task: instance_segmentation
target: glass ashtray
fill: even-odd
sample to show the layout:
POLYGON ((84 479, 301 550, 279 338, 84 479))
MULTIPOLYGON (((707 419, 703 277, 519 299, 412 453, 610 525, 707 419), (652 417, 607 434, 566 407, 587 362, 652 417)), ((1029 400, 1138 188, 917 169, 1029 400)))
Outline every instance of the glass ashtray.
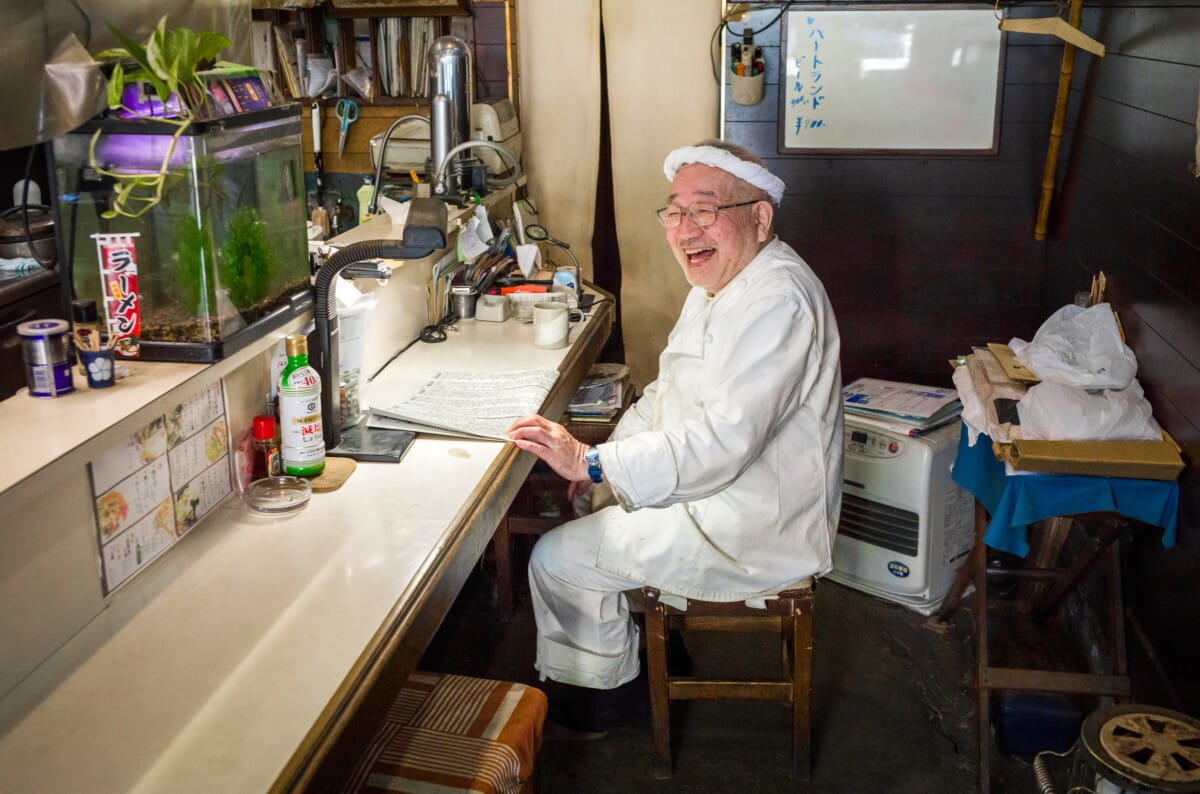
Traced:
POLYGON ((246 504, 254 511, 260 514, 274 516, 290 515, 302 509, 308 504, 312 491, 310 483, 305 479, 292 476, 274 476, 253 481, 247 487, 243 497, 246 504))

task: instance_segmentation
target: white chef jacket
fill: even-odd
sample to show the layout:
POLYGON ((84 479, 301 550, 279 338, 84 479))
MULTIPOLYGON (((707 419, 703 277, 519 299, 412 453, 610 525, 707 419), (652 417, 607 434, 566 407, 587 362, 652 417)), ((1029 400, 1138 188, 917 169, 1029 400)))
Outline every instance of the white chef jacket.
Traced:
POLYGON ((620 505, 605 510, 597 567, 675 594, 706 600, 733 601, 773 592, 808 576, 828 573, 841 500, 843 436, 839 335, 831 305, 819 279, 791 247, 775 238, 715 296, 693 287, 660 357, 658 378, 623 417, 608 442, 598 446, 603 471, 620 505))

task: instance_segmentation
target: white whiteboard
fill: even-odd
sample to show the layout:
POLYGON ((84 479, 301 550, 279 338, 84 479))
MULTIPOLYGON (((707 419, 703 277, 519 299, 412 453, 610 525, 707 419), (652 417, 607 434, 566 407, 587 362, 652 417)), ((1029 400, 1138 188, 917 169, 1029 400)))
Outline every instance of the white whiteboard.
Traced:
POLYGON ((785 22, 780 99, 780 150, 924 150, 996 151, 998 138, 997 118, 1004 39, 992 7, 896 7, 850 6, 838 9, 822 6, 788 11, 785 22))

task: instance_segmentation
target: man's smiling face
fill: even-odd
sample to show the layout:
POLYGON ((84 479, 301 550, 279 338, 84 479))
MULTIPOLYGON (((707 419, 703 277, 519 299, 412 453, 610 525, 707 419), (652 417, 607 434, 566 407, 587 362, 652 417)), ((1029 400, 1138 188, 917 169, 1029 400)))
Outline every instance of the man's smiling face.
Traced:
POLYGON ((766 200, 744 206, 719 211, 713 224, 706 227, 697 226, 686 211, 695 205, 720 206, 739 203, 753 197, 753 189, 725 171, 704 164, 694 163, 680 168, 673 182, 668 204, 684 212, 679 226, 666 230, 667 239, 690 284, 714 294, 728 284, 754 257, 767 241, 773 209, 766 200))

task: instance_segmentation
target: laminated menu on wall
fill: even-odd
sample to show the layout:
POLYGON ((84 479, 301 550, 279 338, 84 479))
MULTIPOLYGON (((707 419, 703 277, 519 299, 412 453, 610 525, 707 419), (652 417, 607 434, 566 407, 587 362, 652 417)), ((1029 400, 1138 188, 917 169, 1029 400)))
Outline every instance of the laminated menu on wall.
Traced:
POLYGON ((233 491, 227 415, 220 382, 173 406, 119 444, 112 446, 91 460, 89 465, 105 596, 113 591, 167 550, 233 491))

